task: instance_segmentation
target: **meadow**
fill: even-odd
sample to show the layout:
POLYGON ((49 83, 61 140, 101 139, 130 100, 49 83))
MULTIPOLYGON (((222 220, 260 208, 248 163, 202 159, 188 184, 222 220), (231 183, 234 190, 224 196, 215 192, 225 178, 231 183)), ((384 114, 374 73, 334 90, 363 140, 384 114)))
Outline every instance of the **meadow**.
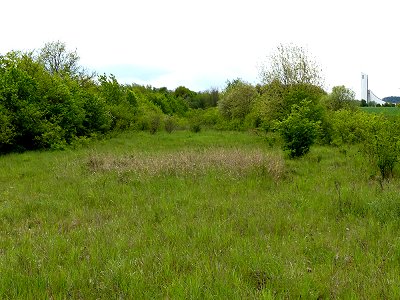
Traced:
POLYGON ((314 145, 306 156, 296 159, 286 158, 279 147, 263 136, 248 132, 202 131, 198 133, 181 131, 170 133, 125 132, 110 139, 93 142, 79 148, 61 151, 9 154, 0 156, 0 299, 213 299, 338 298, 400 298, 400 183, 397 176, 383 182, 357 146, 327 147, 314 145))
POLYGON ((360 109, 363 111, 370 113, 377 114, 382 114, 386 116, 399 116, 400 114, 400 108, 396 107, 361 107, 360 109))

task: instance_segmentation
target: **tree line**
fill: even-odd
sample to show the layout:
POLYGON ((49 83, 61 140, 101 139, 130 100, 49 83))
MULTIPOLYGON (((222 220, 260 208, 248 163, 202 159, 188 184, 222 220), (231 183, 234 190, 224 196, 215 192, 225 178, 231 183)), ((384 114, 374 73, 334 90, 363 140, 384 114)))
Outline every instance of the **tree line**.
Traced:
POLYGON ((203 109, 216 106, 219 98, 219 92, 215 89, 198 93, 181 86, 173 91, 163 88, 156 88, 149 86, 119 84, 114 75, 98 75, 90 72, 79 65, 79 57, 76 51, 69 51, 63 43, 58 41, 46 44, 41 50, 28 52, 12 51, 0 56, 0 152, 5 152, 38 149, 52 149, 63 148, 72 143, 88 138, 105 134, 109 132, 130 129, 157 131, 162 124, 156 120, 163 120, 168 117, 175 117, 177 125, 190 115, 190 110, 203 109))
MULTIPOLYGON (((92 73, 79 65, 79 57, 76 51, 69 51, 63 42, 46 43, 42 49, 29 52, 12 51, 0 56, 0 153, 38 149, 61 149, 97 137, 124 130, 144 130, 154 133, 160 130, 172 131, 180 129, 188 129, 197 132, 204 128, 212 128, 218 130, 254 130, 267 136, 276 136, 290 157, 298 157, 306 154, 314 143, 336 145, 365 142, 374 160, 382 164, 383 158, 378 155, 379 151, 388 157, 388 152, 396 153, 391 159, 393 163, 391 169, 398 157, 399 131, 395 117, 389 122, 385 116, 370 115, 360 110, 360 101, 355 100, 355 93, 344 86, 335 86, 329 94, 323 88, 323 76, 318 64, 303 48, 292 45, 280 45, 260 69, 260 83, 255 85, 240 79, 228 80, 222 90, 212 88, 206 91, 196 92, 182 86, 172 90, 134 84, 120 84, 114 75, 92 73)), ((392 171, 381 171, 386 174, 392 171)))

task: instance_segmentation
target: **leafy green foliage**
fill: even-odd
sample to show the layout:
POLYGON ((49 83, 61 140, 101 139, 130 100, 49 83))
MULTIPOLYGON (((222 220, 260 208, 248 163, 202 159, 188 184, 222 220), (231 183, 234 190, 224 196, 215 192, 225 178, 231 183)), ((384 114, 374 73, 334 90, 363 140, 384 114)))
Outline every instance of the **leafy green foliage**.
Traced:
POLYGON ((399 154, 399 137, 390 135, 386 132, 382 132, 378 135, 375 135, 369 142, 367 148, 371 158, 378 168, 383 179, 386 179, 392 177, 395 164, 398 160, 399 154))
POLYGON ((12 123, 12 117, 10 113, 1 105, 0 106, 0 150, 1 152, 1 147, 12 144, 16 135, 16 133, 14 127, 12 123))
POLYGON ((151 134, 155 134, 160 128, 161 122, 161 118, 159 114, 153 114, 150 119, 149 126, 149 131, 151 134))
POLYGON ((358 110, 354 111, 346 110, 340 110, 335 112, 330 116, 330 120, 332 127, 332 144, 339 146, 343 144, 351 144, 362 143, 370 137, 371 133, 375 133, 379 126, 380 122, 384 121, 384 117, 379 115, 369 114, 358 110))
MULTIPOLYGON (((70 53, 62 42, 48 43, 36 56, 33 52, 24 53, 14 51, 0 57, 0 152, 21 151, 32 149, 60 149, 111 131, 120 131, 129 129, 144 130, 154 133, 163 128, 168 132, 178 129, 188 129, 197 132, 204 128, 212 128, 222 130, 244 130, 257 128, 267 132, 273 130, 277 123, 286 142, 286 148, 293 157, 300 156, 309 151, 309 147, 313 142, 338 145, 364 142, 370 140, 383 117, 379 116, 371 117, 361 113, 353 107, 354 93, 342 86, 334 88, 329 96, 318 86, 302 80, 285 83, 276 78, 263 85, 254 86, 239 79, 228 81, 225 90, 221 93, 215 88, 201 92, 195 92, 183 86, 171 91, 166 88, 155 88, 150 86, 130 85, 120 84, 114 75, 100 75, 95 81, 78 63, 80 58, 75 51, 70 53)), ((308 62, 300 54, 298 58, 308 62)), ((285 75, 298 76, 289 72, 285 75)))
POLYGON ((83 87, 80 79, 54 73, 50 73, 40 61, 36 61, 32 55, 12 52, 0 57, 0 89, 1 123, 4 130, 0 144, 1 151, 46 148, 61 148, 82 136, 88 136, 96 132, 106 132, 110 126, 110 117, 104 102, 99 98, 94 89, 87 85, 83 87))
POLYGON ((400 131, 398 126, 398 122, 394 122, 389 120, 383 120, 381 119, 379 123, 376 123, 376 126, 365 141, 364 143, 366 151, 372 163, 379 169, 382 179, 386 179, 392 177, 395 164, 398 162, 400 153, 400 131))
POLYGON ((350 109, 355 110, 359 104, 355 99, 355 94, 352 90, 347 88, 344 86, 336 86, 332 88, 332 93, 324 97, 323 101, 325 105, 326 105, 328 109, 335 111, 342 109, 350 109))
POLYGON ((379 170, 382 179, 386 179, 392 177, 395 165, 398 161, 400 152, 400 137, 399 122, 400 120, 398 116, 386 116, 382 114, 372 114, 361 111, 340 110, 331 115, 331 122, 333 131, 332 138, 332 144, 339 146, 345 144, 362 144, 368 157, 368 161, 372 163, 373 166, 379 170))
POLYGON ((269 84, 275 81, 277 81, 284 85, 305 84, 313 85, 321 87, 323 86, 323 79, 321 74, 322 72, 320 67, 317 63, 304 48, 291 44, 283 45, 285 44, 280 44, 276 49, 276 51, 270 55, 268 62, 262 65, 259 72, 261 80, 265 84, 269 84))
POLYGON ((256 88, 250 84, 238 79, 231 82, 233 83, 228 82, 227 86, 218 104, 219 109, 221 114, 228 119, 235 119, 244 120, 247 114, 249 114, 252 108, 253 103, 258 95, 256 88))
POLYGON ((277 128, 283 139, 284 143, 283 147, 288 153, 291 158, 302 156, 309 152, 310 147, 314 142, 318 135, 318 132, 320 128, 320 121, 313 120, 312 111, 309 106, 311 102, 303 100, 300 105, 292 105, 292 111, 286 119, 278 123, 277 128))
POLYGON ((38 56, 38 60, 45 68, 50 74, 57 74, 61 76, 72 77, 84 77, 85 71, 79 64, 79 57, 76 50, 74 51, 67 51, 66 44, 60 41, 46 43, 40 50, 38 56))
POLYGON ((191 108, 196 109, 198 108, 205 109, 213 107, 216 107, 218 103, 220 98, 220 94, 218 90, 214 88, 209 90, 202 92, 197 93, 192 99, 189 105, 191 108))
POLYGON ((287 117, 291 112, 293 104, 299 105, 304 100, 310 101, 310 105, 315 108, 315 113, 320 115, 322 119, 323 112, 323 108, 320 103, 320 99, 326 94, 322 89, 316 86, 307 84, 296 84, 287 86, 282 84, 278 81, 274 81, 271 83, 261 87, 261 95, 256 105, 260 119, 263 123, 272 125, 276 121, 281 121, 287 118, 287 117))
POLYGON ((197 115, 193 115, 189 120, 189 128, 191 132, 197 133, 201 131, 202 123, 201 117, 197 115))
POLYGON ((209 90, 197 93, 185 87, 181 86, 175 89, 173 94, 176 99, 182 100, 186 103, 189 108, 196 109, 204 109, 212 107, 216 107, 219 100, 219 93, 218 89, 212 88, 209 90))
POLYGON ((171 116, 167 116, 164 120, 164 126, 165 130, 169 133, 172 133, 174 129, 175 131, 176 125, 174 120, 171 116))

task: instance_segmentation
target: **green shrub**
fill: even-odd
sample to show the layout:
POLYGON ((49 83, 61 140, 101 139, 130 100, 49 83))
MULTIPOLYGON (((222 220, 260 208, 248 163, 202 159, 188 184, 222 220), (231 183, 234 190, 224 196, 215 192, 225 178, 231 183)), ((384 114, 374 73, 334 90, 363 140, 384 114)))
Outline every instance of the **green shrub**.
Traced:
POLYGON ((355 100, 355 92, 350 89, 342 85, 343 86, 336 86, 332 88, 332 93, 323 97, 322 101, 329 110, 336 111, 343 109, 355 110, 358 105, 359 107, 359 102, 355 100))
POLYGON ((201 127, 200 123, 191 123, 190 126, 190 131, 195 132, 193 133, 197 133, 201 131, 201 127))
POLYGON ((85 111, 85 119, 83 123, 85 128, 87 134, 88 133, 99 132, 104 133, 111 129, 112 122, 112 118, 111 113, 107 110, 106 103, 99 97, 87 93, 87 94, 82 95, 83 100, 83 104, 85 111))
POLYGON ((230 119, 238 119, 242 120, 249 114, 256 99, 258 95, 256 88, 250 84, 243 81, 239 79, 232 82, 228 82, 228 85, 223 93, 221 98, 218 103, 218 107, 220 112, 225 118, 230 119))
POLYGON ((10 113, 1 105, 0 106, 0 151, 2 147, 3 146, 12 144, 15 136, 16 135, 14 127, 12 124, 12 117, 10 113))
POLYGON ((312 119, 320 118, 320 116, 323 110, 320 100, 326 93, 319 87, 308 84, 302 84, 284 85, 279 82, 275 81, 265 86, 261 87, 261 97, 255 102, 255 106, 261 119, 262 119, 264 123, 270 123, 269 127, 276 121, 281 121, 287 118, 291 112, 293 104, 300 105, 304 105, 300 103, 305 100, 310 103, 307 105, 311 108, 315 115, 312 119))
POLYGON ((379 126, 375 134, 371 134, 368 139, 364 142, 366 152, 369 156, 370 160, 379 170, 382 179, 387 179, 393 176, 393 169, 399 158, 400 142, 399 130, 395 123, 388 120, 383 122, 378 125, 379 126))
POLYGON ((169 116, 167 116, 164 120, 164 126, 165 130, 169 133, 173 133, 171 132, 175 129, 176 125, 175 121, 174 121, 173 117, 169 116))
POLYGON ((217 107, 211 107, 209 108, 204 110, 201 117, 202 119, 202 124, 208 127, 213 127, 220 122, 221 122, 222 118, 222 117, 217 107))
POLYGON ((309 152, 310 147, 314 142, 318 135, 320 127, 320 121, 315 121, 309 118, 309 115, 311 111, 307 105, 307 101, 302 101, 302 105, 293 105, 291 114, 284 120, 278 123, 277 127, 283 139, 283 147, 291 158, 302 156, 309 152))
POLYGON ((197 133, 201 131, 201 118, 198 116, 193 116, 189 121, 189 128, 191 132, 197 133))
POLYGON ((149 125, 149 131, 151 134, 155 134, 159 129, 161 124, 161 116, 158 114, 154 114, 150 116, 149 125))
POLYGON ((41 134, 37 134, 34 138, 35 143, 39 149, 40 148, 44 149, 49 148, 55 150, 65 149, 67 145, 65 138, 65 133, 63 129, 62 129, 60 125, 49 122, 43 122, 40 127, 41 134))
POLYGON ((135 111, 128 105, 122 103, 115 105, 115 104, 107 106, 111 116, 112 122, 111 128, 115 130, 125 130, 131 127, 135 121, 135 111))
POLYGON ((343 144, 351 144, 362 143, 366 141, 371 135, 375 133, 378 128, 380 123, 384 122, 385 118, 384 116, 375 114, 369 114, 363 111, 357 110, 355 111, 345 110, 334 111, 330 116, 330 120, 332 133, 332 139, 331 143, 336 146, 339 146, 343 144))

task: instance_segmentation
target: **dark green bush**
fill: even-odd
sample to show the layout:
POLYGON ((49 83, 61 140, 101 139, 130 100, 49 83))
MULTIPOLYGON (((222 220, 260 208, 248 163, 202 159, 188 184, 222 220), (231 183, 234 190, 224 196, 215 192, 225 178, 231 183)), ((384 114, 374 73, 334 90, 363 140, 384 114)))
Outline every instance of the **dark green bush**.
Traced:
POLYGON ((284 143, 283 148, 287 151, 289 156, 293 158, 302 156, 309 152, 310 147, 314 142, 318 135, 320 127, 320 121, 315 121, 309 118, 309 115, 311 111, 306 101, 303 101, 301 106, 297 105, 293 105, 291 114, 284 120, 278 123, 277 128, 281 135, 284 143))
POLYGON ((14 127, 12 123, 12 116, 0 103, 0 151, 2 151, 2 148, 5 148, 13 144, 16 133, 14 127))

